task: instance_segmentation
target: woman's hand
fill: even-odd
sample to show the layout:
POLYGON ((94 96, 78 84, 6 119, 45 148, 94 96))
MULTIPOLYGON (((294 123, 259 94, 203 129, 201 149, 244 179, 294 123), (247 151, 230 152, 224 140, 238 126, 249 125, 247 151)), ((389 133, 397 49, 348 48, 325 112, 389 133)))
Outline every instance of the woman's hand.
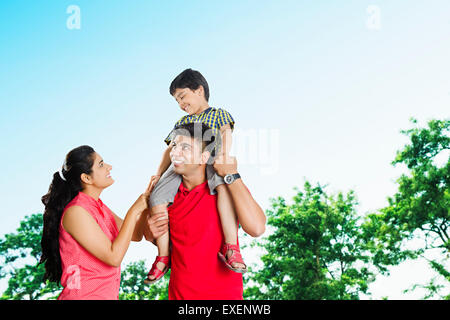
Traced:
POLYGON ((139 212, 138 219, 140 215, 140 214, 143 211, 148 208, 148 204, 151 191, 151 187, 152 183, 150 181, 150 183, 144 192, 144 193, 141 194, 135 202, 132 207, 138 212, 139 212))
POLYGON ((151 178, 149 188, 150 186, 150 193, 151 193, 153 189, 158 182, 161 176, 161 175, 156 174, 158 175, 153 175, 151 178))

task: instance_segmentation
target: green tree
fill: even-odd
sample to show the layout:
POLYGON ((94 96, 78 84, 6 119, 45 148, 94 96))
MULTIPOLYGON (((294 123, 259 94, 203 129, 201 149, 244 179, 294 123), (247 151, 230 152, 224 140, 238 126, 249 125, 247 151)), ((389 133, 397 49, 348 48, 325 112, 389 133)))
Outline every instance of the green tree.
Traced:
POLYGON ((170 270, 158 283, 150 285, 144 283, 144 280, 149 269, 145 265, 145 261, 142 260, 128 264, 121 274, 121 284, 119 296, 120 300, 168 300, 168 284, 170 277, 170 270))
MULTIPOLYGON (((44 299, 56 299, 62 289, 60 285, 49 281, 43 282, 43 277, 45 272, 45 268, 43 264, 38 264, 41 254, 41 242, 43 222, 43 214, 37 213, 23 219, 15 233, 6 234, 0 241, 0 279, 4 278, 8 278, 8 286, 1 296, 1 299, 27 300, 44 299)), ((158 283, 154 285, 145 285, 143 281, 147 271, 143 261, 139 261, 128 264, 122 271, 121 276, 121 286, 119 295, 121 300, 154 299, 168 299, 168 293, 167 289, 170 272, 158 283)))
POLYGON ((56 292, 59 292, 60 288, 57 284, 49 282, 44 283, 43 278, 45 271, 44 265, 38 265, 41 253, 41 242, 43 218, 42 214, 37 213, 30 216, 26 216, 20 223, 19 227, 15 233, 6 234, 3 239, 0 239, 0 278, 8 278, 8 286, 0 299, 15 299, 13 300, 26 299, 33 300, 37 299, 52 298, 56 292))
POLYGON ((263 265, 260 270, 251 271, 246 279, 248 285, 245 291, 245 297, 255 299, 358 299, 361 293, 367 293, 369 283, 374 280, 374 274, 371 267, 371 257, 365 247, 365 241, 360 228, 361 221, 354 208, 357 204, 353 191, 344 196, 341 192, 335 196, 327 195, 323 187, 319 185, 313 188, 309 182, 305 182, 303 191, 297 191, 292 204, 287 204, 284 198, 280 197, 272 200, 271 209, 267 210, 269 231, 270 235, 264 240, 254 241, 253 246, 262 247, 266 252, 261 258, 263 265))
MULTIPOLYGON (((392 166, 405 165, 407 173, 401 175, 397 181, 398 185, 398 192, 388 199, 389 205, 378 212, 370 215, 363 227, 367 232, 367 238, 375 259, 379 266, 393 265, 398 264, 408 258, 416 258, 421 257, 427 259, 432 270, 436 272, 437 277, 433 277, 428 284, 415 284, 409 291, 419 287, 427 289, 428 293, 424 298, 432 297, 436 295, 446 299, 450 298, 450 277, 449 271, 446 267, 450 250, 450 160, 449 156, 450 144, 450 120, 430 120, 425 128, 417 127, 400 132, 409 138, 409 143, 398 152, 392 166), (422 239, 423 245, 412 249, 411 243, 413 239, 422 239), (431 252, 438 253, 441 258, 426 258, 431 252), (438 284, 438 278, 447 285, 438 284), (448 291, 441 294, 442 288, 448 291)), ((416 125, 418 120, 412 119, 412 123, 416 125)))

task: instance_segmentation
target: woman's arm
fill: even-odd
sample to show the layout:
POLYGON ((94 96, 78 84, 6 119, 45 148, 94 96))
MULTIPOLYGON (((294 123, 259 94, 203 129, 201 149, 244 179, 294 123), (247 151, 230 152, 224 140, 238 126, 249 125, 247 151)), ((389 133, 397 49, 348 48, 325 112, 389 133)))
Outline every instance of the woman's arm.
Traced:
POLYGON ((69 208, 65 214, 62 222, 65 230, 84 248, 93 255, 107 264, 116 267, 120 265, 128 248, 135 229, 136 223, 142 215, 143 210, 147 207, 147 200, 148 196, 144 193, 135 202, 128 211, 123 221, 118 235, 112 243, 91 215, 83 208, 79 206, 73 206, 69 208))
POLYGON ((118 229, 119 230, 120 230, 123 223, 123 219, 122 219, 113 212, 111 211, 113 215, 114 219, 116 223, 116 225, 118 229))

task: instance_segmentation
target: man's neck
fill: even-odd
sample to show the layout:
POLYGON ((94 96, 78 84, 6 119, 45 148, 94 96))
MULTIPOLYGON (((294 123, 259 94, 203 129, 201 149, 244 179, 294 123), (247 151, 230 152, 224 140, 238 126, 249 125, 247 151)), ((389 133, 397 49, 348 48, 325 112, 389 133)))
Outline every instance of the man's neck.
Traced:
POLYGON ((190 191, 196 187, 197 186, 205 182, 206 180, 205 165, 202 165, 199 169, 192 173, 187 175, 182 175, 183 185, 184 183, 185 188, 189 190, 190 191))

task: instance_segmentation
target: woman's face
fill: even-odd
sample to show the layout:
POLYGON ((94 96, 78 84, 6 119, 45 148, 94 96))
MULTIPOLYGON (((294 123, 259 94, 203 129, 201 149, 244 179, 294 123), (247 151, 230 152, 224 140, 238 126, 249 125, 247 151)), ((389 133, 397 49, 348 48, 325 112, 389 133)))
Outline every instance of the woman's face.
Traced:
POLYGON ((106 188, 114 183, 114 179, 111 177, 110 172, 112 170, 112 166, 104 162, 101 156, 97 153, 95 153, 95 156, 91 174, 89 176, 89 180, 90 184, 98 188, 106 188))

